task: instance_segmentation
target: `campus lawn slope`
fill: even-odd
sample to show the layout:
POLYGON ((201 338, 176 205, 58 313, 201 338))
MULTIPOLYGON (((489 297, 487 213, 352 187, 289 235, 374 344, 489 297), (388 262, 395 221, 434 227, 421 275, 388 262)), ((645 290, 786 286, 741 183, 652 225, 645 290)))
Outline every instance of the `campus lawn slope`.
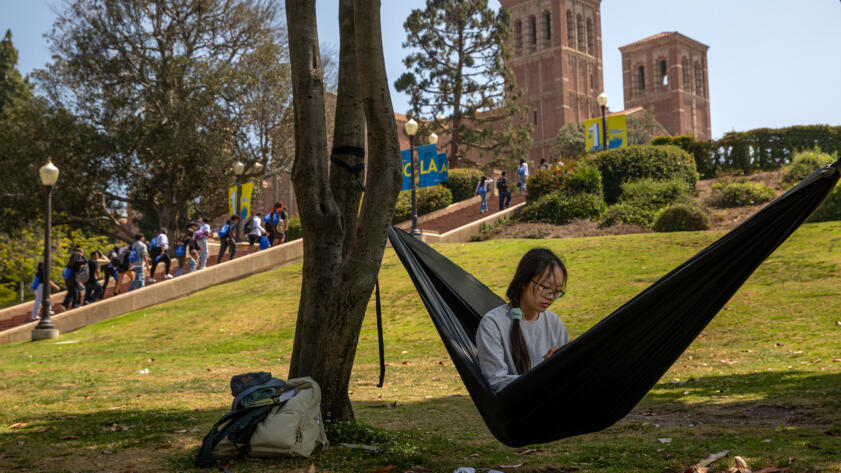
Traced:
MULTIPOLYGON (((312 462, 318 471, 451 471, 461 465, 516 471, 681 471, 712 453, 727 450, 746 459, 753 469, 790 465, 791 472, 841 472, 841 222, 807 224, 765 262, 630 416, 606 431, 524 449, 507 449, 492 438, 469 399, 405 271, 391 250, 387 250, 380 277, 382 293, 387 370, 384 388, 376 389, 378 361, 373 299, 363 327, 350 390, 357 418, 372 427, 344 426, 342 440, 381 445, 381 454, 335 447, 310 459, 233 463, 232 471, 305 471, 312 462)), ((236 373, 263 370, 285 378, 291 352, 300 283, 300 263, 209 289, 165 304, 105 321, 50 341, 0 345, 0 471, 192 471, 191 458, 210 426, 230 406, 229 378, 236 373)), ((477 243, 439 245, 439 250, 502 295, 520 256, 532 246, 546 246, 561 254, 570 271, 568 294, 550 308, 561 315, 574 338, 673 268, 722 235, 721 231, 544 240, 494 240, 477 243)), ((714 464, 710 471, 727 471, 732 458, 714 464)))

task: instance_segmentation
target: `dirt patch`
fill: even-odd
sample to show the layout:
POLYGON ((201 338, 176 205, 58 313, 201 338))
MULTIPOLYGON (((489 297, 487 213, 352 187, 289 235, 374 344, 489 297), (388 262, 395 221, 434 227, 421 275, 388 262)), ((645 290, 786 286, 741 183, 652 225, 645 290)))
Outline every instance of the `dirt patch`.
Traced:
POLYGON ((600 236, 637 233, 647 233, 651 231, 641 226, 621 224, 603 228, 596 222, 582 219, 578 219, 566 225, 554 225, 546 223, 516 223, 494 229, 491 234, 493 238, 560 238, 590 236, 600 236))
POLYGON ((790 404, 750 404, 693 406, 692 412, 673 410, 659 407, 655 409, 637 407, 620 422, 624 423, 641 424, 646 423, 663 427, 678 427, 697 426, 706 424, 727 425, 751 425, 774 426, 784 425, 821 430, 825 430, 830 424, 826 421, 811 414, 809 407, 790 404))
MULTIPOLYGON (((711 229, 722 230, 728 230, 734 228, 764 207, 767 203, 750 206, 722 209, 709 206, 708 202, 712 193, 712 186, 719 182, 730 179, 734 179, 734 176, 723 176, 718 178, 699 181, 696 185, 697 198, 702 209, 710 216, 711 229)), ((780 186, 783 170, 758 172, 748 176, 738 176, 750 182, 762 184, 775 190, 776 194, 775 199, 785 192, 780 186)))

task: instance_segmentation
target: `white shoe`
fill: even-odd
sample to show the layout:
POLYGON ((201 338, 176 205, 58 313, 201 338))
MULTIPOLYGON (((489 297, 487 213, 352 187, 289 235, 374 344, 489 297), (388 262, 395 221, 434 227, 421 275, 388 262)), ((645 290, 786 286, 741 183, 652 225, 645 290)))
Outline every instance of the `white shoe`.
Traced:
POLYGON ((154 278, 150 278, 149 277, 148 282, 153 283, 157 282, 154 278))
POLYGON ((170 274, 168 273, 164 275, 164 279, 171 279, 174 277, 170 274))

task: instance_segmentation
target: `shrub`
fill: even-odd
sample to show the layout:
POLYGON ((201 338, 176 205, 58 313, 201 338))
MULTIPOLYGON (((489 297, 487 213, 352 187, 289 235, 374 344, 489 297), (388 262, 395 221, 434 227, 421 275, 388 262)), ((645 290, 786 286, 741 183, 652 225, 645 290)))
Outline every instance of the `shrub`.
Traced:
POLYGON ((596 166, 589 164, 584 164, 577 167, 566 177, 565 181, 566 191, 572 194, 590 194, 603 195, 602 177, 599 170, 596 166))
POLYGON ((800 181, 821 167, 827 164, 831 164, 835 159, 828 154, 821 152, 817 147, 809 151, 800 152, 795 154, 790 164, 784 169, 783 181, 789 183, 795 183, 800 181))
POLYGON ((809 219, 809 221, 817 222, 818 221, 841 220, 841 185, 837 185, 832 193, 828 196, 824 202, 809 219))
POLYGON ((604 199, 609 203, 617 202, 621 193, 621 184, 643 178, 652 178, 658 180, 666 180, 677 178, 686 181, 693 189, 698 177, 693 156, 676 146, 639 145, 611 150, 595 154, 590 158, 598 167, 601 173, 604 190, 604 199))
POLYGON ((647 226, 651 226, 658 211, 663 208, 678 202, 690 202, 690 185, 680 179, 673 179, 665 181, 656 181, 648 178, 622 184, 622 192, 619 203, 609 206, 599 222, 603 227, 621 223, 647 226))
POLYGON ((620 197, 620 201, 625 202, 634 202, 647 208, 658 209, 665 207, 683 199, 686 200, 693 190, 687 182, 681 179, 673 179, 662 181, 658 181, 648 178, 622 184, 622 192, 620 197))
POLYGON ((562 168, 553 166, 548 169, 544 169, 538 170, 531 174, 527 180, 526 197, 526 202, 533 202, 538 200, 545 195, 563 191, 565 187, 565 181, 571 170, 568 166, 562 168))
MULTIPOLYGON (((417 189, 417 208, 419 216, 444 208, 452 204, 452 192, 447 188, 441 185, 435 185, 417 189)), ((411 208, 411 190, 408 190, 400 192, 396 206, 393 221, 400 222, 408 219, 412 217, 411 208)))
POLYGON ((656 209, 651 209, 633 202, 620 202, 609 206, 602 215, 600 221, 600 226, 609 226, 622 223, 650 227, 658 210, 656 209))
POLYGON ((715 168, 713 160, 713 142, 698 140, 694 137, 689 135, 682 135, 680 136, 663 136, 655 138, 651 141, 651 145, 674 145, 693 155, 698 173, 703 178, 710 178, 715 177, 715 168))
POLYGON ((739 181, 721 182, 712 185, 712 196, 709 201, 710 205, 721 208, 746 206, 747 205, 753 205, 769 201, 775 197, 774 190, 759 183, 754 183, 744 180, 739 181))
POLYGON ((441 184, 452 192, 452 201, 457 202, 468 199, 474 196, 476 188, 479 182, 484 174, 481 170, 469 168, 456 168, 448 170, 448 182, 441 184))
POLYGON ((302 228, 301 224, 300 217, 296 215, 290 218, 288 223, 288 227, 286 235, 286 242, 296 240, 302 237, 302 228))
POLYGON ((684 203, 679 203, 666 208, 660 211, 655 218, 652 227, 653 230, 659 232, 688 231, 705 230, 709 228, 709 218, 697 205, 684 203))
POLYGON ((520 219, 524 221, 540 221, 560 225, 565 224, 576 218, 582 218, 596 220, 604 210, 605 205, 601 196, 596 194, 569 194, 557 192, 543 195, 537 200, 529 203, 525 206, 520 214, 520 219))

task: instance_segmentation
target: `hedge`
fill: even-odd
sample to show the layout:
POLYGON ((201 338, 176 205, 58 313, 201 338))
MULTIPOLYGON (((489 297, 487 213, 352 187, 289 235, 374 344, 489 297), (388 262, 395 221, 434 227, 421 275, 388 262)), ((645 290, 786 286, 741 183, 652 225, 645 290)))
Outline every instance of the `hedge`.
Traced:
MULTIPOLYGON (((453 199, 452 192, 447 188, 441 185, 435 185, 417 189, 417 208, 419 216, 437 210, 447 207, 453 203, 453 199)), ((412 217, 411 206, 411 190, 406 190, 399 193, 394 215, 393 222, 401 222, 412 217)))
POLYGON ((555 192, 542 196, 537 200, 526 204, 518 217, 523 221, 529 221, 544 222, 559 225, 565 224, 576 218, 581 218, 597 220, 605 207, 602 197, 596 194, 567 194, 559 192, 555 192))
POLYGON ((812 149, 816 146, 825 152, 832 154, 841 152, 841 126, 812 125, 808 126, 795 126, 778 129, 761 128, 742 132, 729 132, 714 143, 714 161, 717 166, 729 170, 740 171, 747 174, 757 170, 770 170, 779 168, 793 159, 793 155, 799 151, 812 149))
POLYGON ((835 220, 841 220, 841 184, 835 186, 835 190, 829 195, 821 206, 815 212, 808 220, 813 222, 835 220))
POLYGON ((526 202, 533 202, 538 200, 545 195, 563 191, 565 187, 566 178, 571 170, 567 167, 553 167, 546 169, 540 169, 532 173, 527 180, 526 197, 526 202))
POLYGON ((288 224, 286 235, 286 240, 287 242, 295 240, 302 238, 302 228, 301 224, 300 217, 296 215, 290 218, 288 224))
POLYGON ((450 190, 452 195, 452 201, 457 202, 468 199, 474 196, 478 184, 484 174, 481 170, 469 168, 451 168, 448 172, 448 182, 441 184, 450 190))
POLYGON ((710 224, 709 218, 698 206, 693 204, 681 203, 666 208, 660 211, 655 218, 652 229, 657 232, 688 231, 707 230, 710 224))
POLYGON ((638 145, 596 153, 589 158, 589 162, 593 163, 600 169, 604 191, 604 200, 609 203, 614 203, 619 200, 622 184, 643 178, 652 178, 658 180, 681 179, 688 183, 693 189, 698 177, 693 156, 674 145, 657 146, 653 145, 638 145))

